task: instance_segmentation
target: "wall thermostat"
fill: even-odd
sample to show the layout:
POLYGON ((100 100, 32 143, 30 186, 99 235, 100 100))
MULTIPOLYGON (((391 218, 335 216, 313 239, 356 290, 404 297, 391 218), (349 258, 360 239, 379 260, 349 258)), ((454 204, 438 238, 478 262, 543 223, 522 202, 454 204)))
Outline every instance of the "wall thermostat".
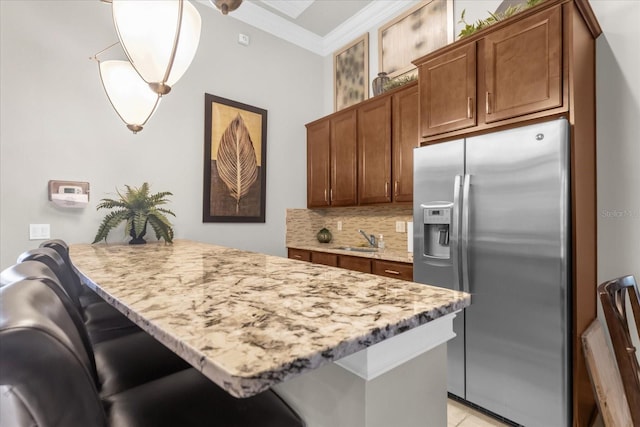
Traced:
POLYGON ((58 206, 72 208, 81 208, 87 205, 89 200, 89 182, 49 180, 48 187, 49 200, 58 206))

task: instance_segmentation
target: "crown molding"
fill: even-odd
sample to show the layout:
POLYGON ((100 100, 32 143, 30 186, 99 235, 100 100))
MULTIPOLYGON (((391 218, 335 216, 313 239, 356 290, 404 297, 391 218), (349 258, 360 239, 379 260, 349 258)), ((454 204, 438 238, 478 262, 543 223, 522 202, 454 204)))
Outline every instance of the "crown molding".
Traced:
MULTIPOLYGON (((418 3, 421 0, 376 0, 371 3, 328 34, 324 38, 248 1, 244 1, 238 9, 230 13, 228 17, 238 20, 312 52, 321 56, 326 56, 358 37, 370 29, 380 25, 396 16, 403 11, 418 3)), ((197 2, 219 13, 217 9, 207 0, 198 0, 197 2)))

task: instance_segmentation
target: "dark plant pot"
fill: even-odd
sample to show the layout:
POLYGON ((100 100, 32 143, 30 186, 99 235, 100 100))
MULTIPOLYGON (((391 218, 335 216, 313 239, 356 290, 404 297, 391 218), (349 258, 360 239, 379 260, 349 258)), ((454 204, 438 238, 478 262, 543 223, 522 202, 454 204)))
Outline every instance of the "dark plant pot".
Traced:
POLYGON ((133 239, 129 241, 129 244, 145 244, 147 243, 145 239, 143 237, 145 236, 146 232, 146 227, 147 223, 145 222, 144 228, 142 233, 138 236, 136 238, 136 234, 133 225, 132 226, 129 234, 132 238, 133 239))
POLYGON ((328 243, 332 240, 332 235, 330 231, 326 228, 322 228, 317 234, 317 238, 320 243, 328 243))

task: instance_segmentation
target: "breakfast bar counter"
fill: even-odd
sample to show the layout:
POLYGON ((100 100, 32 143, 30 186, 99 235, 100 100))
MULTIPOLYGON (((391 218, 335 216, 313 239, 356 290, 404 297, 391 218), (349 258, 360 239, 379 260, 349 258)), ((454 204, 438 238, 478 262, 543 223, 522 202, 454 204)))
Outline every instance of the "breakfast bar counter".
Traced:
MULTIPOLYGON (((234 397, 247 397, 273 387, 306 420, 308 425, 382 425, 385 421, 374 413, 381 400, 392 406, 414 405, 417 417, 428 405, 419 400, 433 392, 425 389, 406 396, 396 387, 428 387, 434 387, 446 416, 446 341, 454 336, 451 325, 454 314, 470 304, 470 296, 466 293, 273 256, 185 240, 176 240, 173 244, 151 243, 144 245, 112 244, 77 244, 70 247, 71 260, 84 283, 147 332, 183 358, 234 397), (341 402, 354 401, 349 409, 340 409, 333 393, 341 393, 341 402), (423 372, 426 376, 435 375, 439 380, 413 380, 423 372)), ((401 425, 434 425, 423 419, 401 425)), ((393 415, 392 408, 381 408, 393 415)))

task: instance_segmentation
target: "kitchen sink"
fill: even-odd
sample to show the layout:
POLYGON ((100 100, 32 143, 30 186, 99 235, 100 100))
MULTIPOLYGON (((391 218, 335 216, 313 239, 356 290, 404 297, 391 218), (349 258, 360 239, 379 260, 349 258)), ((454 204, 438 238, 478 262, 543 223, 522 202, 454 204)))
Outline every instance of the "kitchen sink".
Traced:
POLYGON ((348 251, 361 252, 377 252, 379 248, 367 247, 356 247, 342 246, 340 247, 336 247, 336 249, 348 251))

